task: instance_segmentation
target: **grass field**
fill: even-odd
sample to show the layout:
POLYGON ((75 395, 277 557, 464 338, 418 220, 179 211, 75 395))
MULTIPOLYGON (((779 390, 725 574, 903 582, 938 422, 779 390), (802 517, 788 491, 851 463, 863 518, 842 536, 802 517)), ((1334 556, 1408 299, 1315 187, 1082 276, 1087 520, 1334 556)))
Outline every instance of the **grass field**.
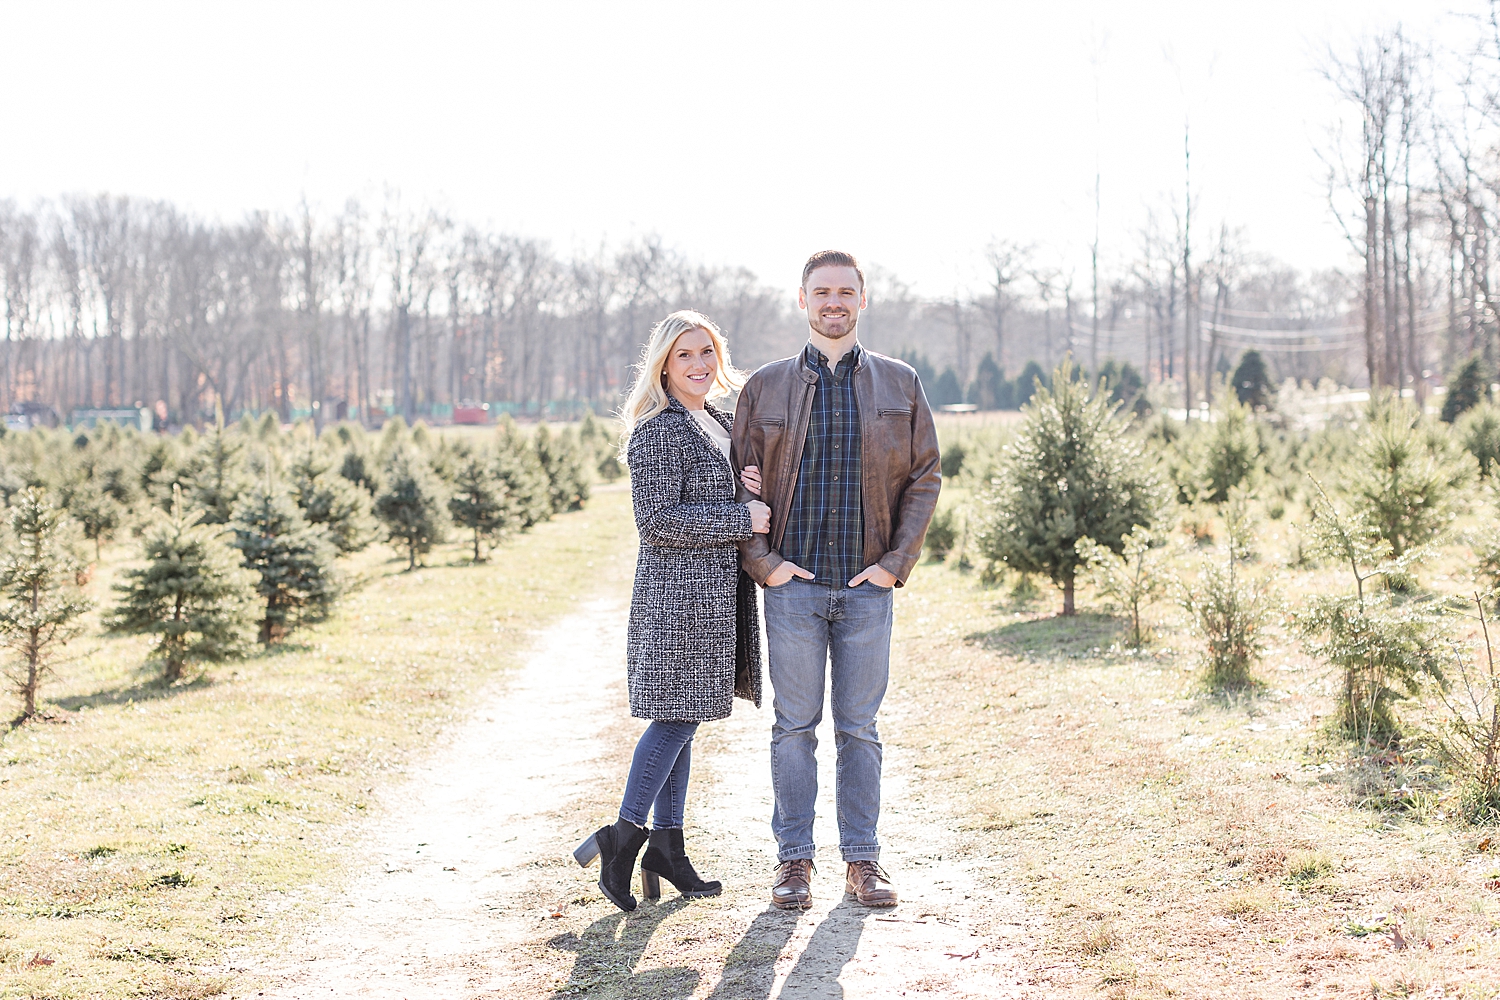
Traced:
MULTIPOLYGON (((1204 689, 1193 642, 1167 603, 1149 610, 1155 640, 1141 653, 1124 649, 1127 622, 1080 590, 1077 618, 1057 618, 1051 588, 1030 597, 985 584, 955 553, 945 564, 924 562, 897 598, 897 638, 882 733, 921 773, 911 787, 958 831, 961 849, 995 893, 1020 892, 1041 931, 1023 950, 1027 977, 1045 995, 1174 996, 1500 996, 1500 835, 1455 822, 1449 794, 1416 755, 1360 755, 1329 730, 1336 679, 1279 629, 1257 671, 1259 687, 1232 697, 1204 689)), ((222 968, 235 953, 273 951, 342 883, 340 846, 373 809, 373 789, 390 785, 525 647, 529 634, 595 590, 602 574, 633 554, 627 492, 600 488, 585 511, 561 516, 501 546, 489 566, 469 566, 461 543, 442 548, 416 573, 379 546, 355 558, 348 569, 363 581, 331 619, 267 654, 210 669, 169 690, 144 673, 139 640, 84 638, 45 691, 51 718, 0 735, 0 997, 210 997, 232 984, 222 968)), ((1258 566, 1290 609, 1307 593, 1344 586, 1335 570, 1289 565, 1298 542, 1292 511, 1258 530, 1258 566)), ((733 934, 652 951, 665 967, 725 968, 733 934)), ((1425 585, 1457 592, 1467 585, 1470 553, 1456 544, 1422 571, 1425 585)), ((89 589, 101 601, 129 546, 109 550, 89 589)), ((607 809, 605 793, 580 805, 593 818, 607 809)), ((961 487, 945 492, 945 505, 964 500, 961 487)), ((982 928, 999 948, 1001 927, 982 928)))
MULTIPOLYGON (((238 663, 215 665, 168 690, 143 669, 143 640, 83 638, 43 691, 50 719, 0 734, 0 997, 207 997, 229 984, 210 970, 236 949, 266 950, 288 932, 293 917, 341 878, 331 850, 342 830, 369 811, 373 787, 390 780, 452 720, 464 714, 474 691, 513 665, 532 632, 591 592, 602 563, 634 556, 628 493, 603 487, 586 510, 561 516, 499 546, 488 565, 470 566, 461 542, 435 551, 426 568, 408 574, 386 546, 375 546, 353 558, 347 570, 363 582, 325 624, 295 633, 287 644, 238 663)), ((108 602, 111 578, 132 550, 125 543, 109 549, 88 590, 96 600, 108 602)))
MULTIPOLYGON (((992 863, 997 890, 1019 885, 1050 928, 1033 958, 1033 982, 1126 996, 1415 996, 1497 996, 1500 987, 1500 835, 1453 822, 1454 803, 1421 759, 1397 752, 1368 758, 1329 731, 1337 679, 1280 630, 1257 670, 1262 685, 1250 693, 1230 697, 1204 689, 1193 642, 1165 603, 1152 609, 1157 640, 1142 653, 1127 651, 1128 619, 1092 611, 1087 591, 1073 620, 1054 616, 1058 597, 1050 587, 1028 601, 977 584, 976 573, 928 563, 920 568, 899 607, 894 699, 907 707, 887 728, 893 738, 923 750, 924 792, 949 806, 968 830, 968 850, 992 863)), ((1295 541, 1290 525, 1270 522, 1259 531, 1263 572, 1290 609, 1305 595, 1345 585, 1334 570, 1287 569, 1281 562, 1295 541)), ((1462 589, 1468 550, 1455 545, 1432 569, 1434 585, 1462 589)), ((1407 706, 1408 722, 1421 724, 1421 706, 1407 706)))

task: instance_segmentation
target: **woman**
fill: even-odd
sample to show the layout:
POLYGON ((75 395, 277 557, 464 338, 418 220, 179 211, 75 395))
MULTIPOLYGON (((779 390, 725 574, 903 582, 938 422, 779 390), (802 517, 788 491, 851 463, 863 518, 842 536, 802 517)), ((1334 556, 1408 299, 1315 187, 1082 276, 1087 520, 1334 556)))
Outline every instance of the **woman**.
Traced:
POLYGON ((629 888, 638 851, 650 841, 641 863, 643 895, 657 899, 663 877, 689 898, 718 895, 722 883, 702 880, 686 855, 682 828, 693 736, 699 723, 728 717, 736 694, 760 704, 761 685, 758 622, 752 585, 740 573, 736 542, 769 530, 770 509, 758 500, 735 503, 735 476, 729 461, 730 415, 707 403, 740 387, 745 377, 733 368, 719 328, 699 313, 681 310, 666 317, 650 333, 635 382, 622 411, 626 437, 621 453, 628 465, 640 544, 628 633, 628 686, 632 716, 651 720, 636 747, 617 822, 599 829, 573 852, 581 866, 601 859, 600 890, 625 912, 637 907, 629 888), (645 830, 649 811, 653 829, 645 830))

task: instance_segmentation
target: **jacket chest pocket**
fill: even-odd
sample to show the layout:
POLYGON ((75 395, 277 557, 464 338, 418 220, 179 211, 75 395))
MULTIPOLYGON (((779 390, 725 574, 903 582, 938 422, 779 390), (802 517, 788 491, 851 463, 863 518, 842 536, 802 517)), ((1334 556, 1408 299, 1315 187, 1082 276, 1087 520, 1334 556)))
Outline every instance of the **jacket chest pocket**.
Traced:
POLYGON ((779 446, 786 432, 787 421, 782 417, 765 416, 753 419, 749 425, 749 454, 761 456, 762 461, 779 446))
POLYGON ((912 418, 912 410, 908 407, 888 407, 878 409, 878 417, 882 419, 897 420, 902 420, 909 423, 912 418))

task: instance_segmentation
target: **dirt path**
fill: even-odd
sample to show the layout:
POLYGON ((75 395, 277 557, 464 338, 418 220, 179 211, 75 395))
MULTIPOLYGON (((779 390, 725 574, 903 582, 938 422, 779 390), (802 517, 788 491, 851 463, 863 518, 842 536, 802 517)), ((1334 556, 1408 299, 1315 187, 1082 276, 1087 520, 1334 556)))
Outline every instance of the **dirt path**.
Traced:
MULTIPOLYGON (((385 817, 349 854, 361 860, 349 886, 295 942, 248 995, 275 997, 457 998, 566 996, 742 999, 928 996, 1029 996, 1019 952, 1030 935, 1019 899, 985 875, 985 858, 964 860, 944 818, 917 802, 910 751, 888 745, 882 836, 903 903, 893 911, 870 911, 842 900, 842 868, 832 844, 821 848, 813 909, 803 914, 777 912, 765 903, 775 848, 769 835, 769 705, 759 711, 739 701, 732 719, 700 730, 689 819, 689 844, 702 871, 727 883, 723 897, 689 904, 671 893, 627 916, 600 898, 592 879, 567 857, 577 840, 612 815, 639 723, 628 718, 623 687, 625 605, 614 599, 585 605, 542 635, 526 664, 400 786, 386 790, 385 817)), ((819 837, 832 838, 833 740, 823 735, 819 837)))

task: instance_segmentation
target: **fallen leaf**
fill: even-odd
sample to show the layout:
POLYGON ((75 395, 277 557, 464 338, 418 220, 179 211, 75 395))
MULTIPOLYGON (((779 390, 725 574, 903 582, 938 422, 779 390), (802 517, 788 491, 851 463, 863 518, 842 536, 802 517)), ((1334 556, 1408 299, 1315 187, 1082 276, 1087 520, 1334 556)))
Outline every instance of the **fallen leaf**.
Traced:
POLYGON ((1488 851, 1492 845, 1492 839, 1490 836, 1486 836, 1480 840, 1477 846, 1477 850, 1480 852, 1488 851))
POLYGON ((1408 943, 1402 934, 1399 923, 1391 928, 1390 932, 1392 944, 1395 950, 1403 950, 1408 947, 1408 943))
POLYGON ((944 954, 947 957, 961 960, 970 959, 977 959, 980 953, 977 947, 973 953, 963 954, 949 952, 944 954))
POLYGON ((51 966, 55 964, 55 959, 49 956, 36 952, 26 963, 28 967, 40 967, 51 966))
POLYGON ((555 911, 550 914, 550 919, 558 919, 563 917, 563 911, 555 911))
POLYGON ((454 867, 450 867, 446 866, 442 869, 445 871, 456 872, 458 868, 454 867))

